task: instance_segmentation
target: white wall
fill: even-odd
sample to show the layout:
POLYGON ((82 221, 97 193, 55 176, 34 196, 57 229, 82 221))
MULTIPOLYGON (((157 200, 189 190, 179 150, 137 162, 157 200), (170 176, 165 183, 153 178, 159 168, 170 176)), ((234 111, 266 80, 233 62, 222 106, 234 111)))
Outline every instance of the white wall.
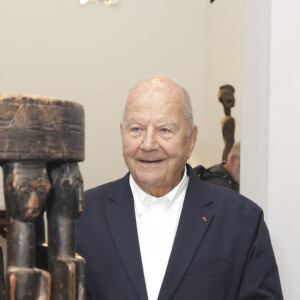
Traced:
POLYGON ((221 128, 221 121, 224 116, 223 106, 218 100, 217 96, 220 85, 229 84, 233 85, 236 91, 235 94, 236 101, 235 106, 231 111, 231 115, 235 118, 236 125, 235 136, 235 142, 240 140, 241 112, 242 64, 242 40, 243 18, 243 1, 237 0, 216 0, 213 4, 209 6, 207 13, 207 26, 206 42, 207 48, 206 59, 207 63, 206 78, 206 98, 204 102, 205 120, 204 127, 200 129, 198 145, 202 147, 200 151, 196 154, 199 161, 204 163, 206 167, 216 163, 221 162, 224 145, 221 128))
POLYGON ((300 78, 300 60, 299 56, 300 50, 300 21, 299 17, 300 5, 299 1, 293 0, 283 1, 273 0, 272 9, 271 59, 270 96, 270 127, 269 150, 269 176, 268 221, 273 237, 273 242, 276 252, 281 273, 281 277, 286 299, 293 300, 300 299, 299 271, 300 267, 300 220, 299 216, 300 208, 299 170, 300 166, 300 122, 299 118, 300 108, 299 94, 300 78))
POLYGON ((300 144, 298 136, 300 131, 299 113, 300 109, 299 97, 300 63, 300 42, 298 37, 300 33, 300 22, 298 14, 300 9, 300 3, 295 0, 282 1, 278 0, 245 0, 243 86, 242 125, 242 192, 249 196, 264 207, 280 274, 285 299, 292 300, 300 300, 299 269, 300 237, 299 233, 300 221, 298 214, 300 210, 300 191, 298 185, 298 179, 300 144))
POLYGON ((241 183, 240 192, 257 203, 263 208, 267 216, 268 178, 268 156, 269 118, 269 98, 270 88, 269 84, 270 78, 270 45, 271 23, 271 0, 244 0, 244 7, 243 34, 243 66, 242 79, 243 77, 241 120, 242 118, 241 131, 242 140, 241 147, 241 183))

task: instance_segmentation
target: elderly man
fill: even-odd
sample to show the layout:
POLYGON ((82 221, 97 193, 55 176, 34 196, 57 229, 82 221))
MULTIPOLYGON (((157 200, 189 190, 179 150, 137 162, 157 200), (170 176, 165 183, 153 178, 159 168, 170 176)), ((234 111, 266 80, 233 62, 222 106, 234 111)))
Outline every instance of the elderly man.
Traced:
POLYGON ((187 300, 282 299, 281 289, 278 272, 267 228, 264 222, 262 211, 257 205, 229 189, 214 186, 201 181, 187 163, 196 142, 197 130, 193 123, 191 103, 187 92, 174 81, 164 78, 152 78, 142 82, 132 89, 128 97, 121 126, 123 146, 123 153, 129 172, 125 177, 90 190, 85 193, 85 209, 78 222, 78 252, 87 260, 87 299, 92 300, 147 300, 187 300))

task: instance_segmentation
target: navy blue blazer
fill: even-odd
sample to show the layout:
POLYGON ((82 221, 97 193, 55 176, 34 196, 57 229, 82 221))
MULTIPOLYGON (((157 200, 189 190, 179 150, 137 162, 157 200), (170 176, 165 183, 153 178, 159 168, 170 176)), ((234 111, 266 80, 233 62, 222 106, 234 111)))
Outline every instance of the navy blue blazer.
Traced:
MULTIPOLYGON (((234 300, 283 299, 277 266, 274 256, 268 231, 263 218, 263 212, 256 204, 232 190, 212 185, 200 180, 189 165, 188 167, 189 182, 175 239, 165 275, 159 295, 158 300, 234 300)), ((84 211, 78 221, 77 226, 77 252, 86 258, 87 265, 86 284, 88 300, 148 300, 140 251, 135 217, 133 197, 129 183, 129 173, 124 178, 95 188, 85 192, 85 204, 84 211)))

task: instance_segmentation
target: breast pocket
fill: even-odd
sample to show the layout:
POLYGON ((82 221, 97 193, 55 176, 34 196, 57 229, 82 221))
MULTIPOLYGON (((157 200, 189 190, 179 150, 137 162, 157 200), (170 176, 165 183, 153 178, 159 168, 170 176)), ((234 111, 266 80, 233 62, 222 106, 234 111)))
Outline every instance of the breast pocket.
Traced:
POLYGON ((225 258, 226 259, 220 259, 204 261, 195 262, 190 265, 188 272, 190 274, 203 274, 216 273, 224 271, 229 268, 229 259, 225 258))

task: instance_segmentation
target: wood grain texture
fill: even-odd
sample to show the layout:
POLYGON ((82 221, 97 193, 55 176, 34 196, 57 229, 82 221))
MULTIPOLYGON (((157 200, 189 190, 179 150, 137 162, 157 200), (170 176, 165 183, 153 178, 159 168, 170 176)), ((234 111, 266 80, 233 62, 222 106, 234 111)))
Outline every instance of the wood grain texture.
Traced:
POLYGON ((48 162, 59 161, 84 161, 84 111, 82 105, 74 102, 44 97, 16 95, 12 94, 0 94, 0 165, 7 161, 38 160, 40 159, 48 162))

